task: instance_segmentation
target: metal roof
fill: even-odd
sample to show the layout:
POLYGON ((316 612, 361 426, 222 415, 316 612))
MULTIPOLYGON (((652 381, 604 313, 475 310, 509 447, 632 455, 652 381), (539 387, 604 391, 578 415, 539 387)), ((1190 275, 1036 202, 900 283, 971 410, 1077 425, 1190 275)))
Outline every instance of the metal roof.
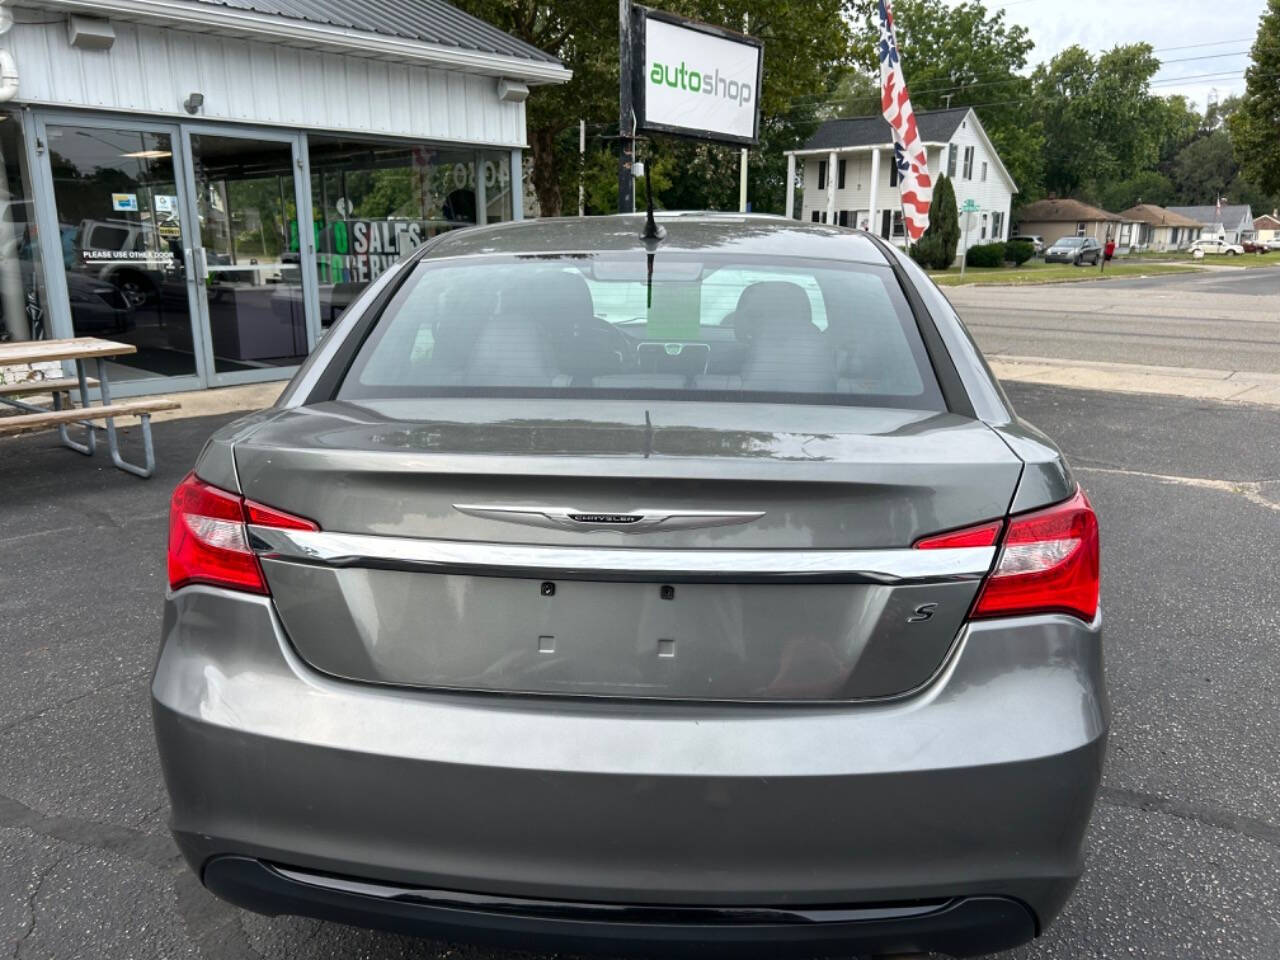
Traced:
POLYGON ((1213 226, 1220 223, 1224 225, 1233 225, 1240 224, 1247 220, 1252 221, 1252 211, 1249 205, 1223 205, 1219 214, 1215 205, 1205 205, 1203 206, 1170 206, 1169 210, 1191 219, 1202 225, 1213 226))
POLYGON ((559 64, 556 58, 441 0, 285 0, 187 0, 194 5, 221 7, 379 35, 543 63, 559 64))
MULTIPOLYGON (((892 133, 888 122, 880 115, 832 120, 822 124, 803 146, 803 150, 834 149, 857 147, 882 146, 892 142, 892 133)), ((959 107, 947 110, 919 111, 915 113, 918 133, 925 143, 948 143, 969 111, 970 107, 959 107)))

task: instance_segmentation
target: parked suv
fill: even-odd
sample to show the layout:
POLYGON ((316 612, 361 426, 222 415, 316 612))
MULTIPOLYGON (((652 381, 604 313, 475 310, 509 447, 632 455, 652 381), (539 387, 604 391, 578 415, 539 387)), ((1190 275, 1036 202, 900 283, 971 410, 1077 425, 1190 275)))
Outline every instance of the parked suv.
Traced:
POLYGON ((1063 907, 1083 868, 1082 842, 1101 776, 1110 713, 1103 684, 1097 518, 1057 447, 1015 414, 950 304, 912 260, 872 235, 771 217, 703 214, 524 221, 443 234, 369 285, 303 366, 275 406, 216 432, 172 498, 163 638, 153 686, 155 726, 177 841, 191 868, 217 896, 254 911, 304 915, 528 950, 763 958, 938 951, 963 956, 1010 948, 1043 932, 1063 907))

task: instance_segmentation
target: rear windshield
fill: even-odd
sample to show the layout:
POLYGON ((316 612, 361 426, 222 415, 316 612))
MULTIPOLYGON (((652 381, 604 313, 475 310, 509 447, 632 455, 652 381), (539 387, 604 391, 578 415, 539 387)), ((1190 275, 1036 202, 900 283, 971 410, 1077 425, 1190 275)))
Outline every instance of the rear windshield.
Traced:
POLYGON ((887 267, 814 261, 661 254, 655 256, 486 258, 421 262, 396 294, 361 347, 338 392, 338 399, 446 396, 530 396, 728 400, 896 406, 941 411, 946 408, 916 324, 895 277, 887 267))

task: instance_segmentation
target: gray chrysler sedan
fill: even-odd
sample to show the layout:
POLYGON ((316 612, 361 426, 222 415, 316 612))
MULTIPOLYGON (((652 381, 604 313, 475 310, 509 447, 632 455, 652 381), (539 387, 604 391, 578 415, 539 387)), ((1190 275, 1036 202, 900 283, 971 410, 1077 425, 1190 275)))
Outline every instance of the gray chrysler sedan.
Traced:
POLYGON ((991 952, 1032 939, 1058 915, 1083 869, 1082 842, 1100 780, 1110 713, 1103 683, 1097 519, 1055 445, 1017 417, 947 300, 908 258, 869 234, 754 215, 674 214, 519 222, 444 234, 380 277, 352 303, 273 407, 216 432, 172 500, 163 640, 153 685, 155 727, 179 847, 212 893, 254 912, 301 915, 527 950, 742 957, 991 952))

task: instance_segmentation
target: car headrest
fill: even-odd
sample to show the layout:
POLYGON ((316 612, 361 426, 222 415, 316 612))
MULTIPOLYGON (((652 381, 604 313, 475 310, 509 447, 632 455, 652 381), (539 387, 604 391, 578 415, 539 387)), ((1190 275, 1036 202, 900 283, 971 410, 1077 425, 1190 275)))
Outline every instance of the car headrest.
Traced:
POLYGON ((504 301, 504 311, 515 312, 530 316, 543 323, 555 324, 588 320, 594 316, 594 307, 589 288, 584 278, 577 272, 557 270, 537 273, 526 283, 507 291, 504 301))
POLYGON ((749 338, 764 328, 800 331, 807 327, 817 332, 817 328, 813 326, 809 299, 803 288, 794 283, 785 281, 762 281, 747 286, 741 293, 734 315, 734 326, 749 338))

